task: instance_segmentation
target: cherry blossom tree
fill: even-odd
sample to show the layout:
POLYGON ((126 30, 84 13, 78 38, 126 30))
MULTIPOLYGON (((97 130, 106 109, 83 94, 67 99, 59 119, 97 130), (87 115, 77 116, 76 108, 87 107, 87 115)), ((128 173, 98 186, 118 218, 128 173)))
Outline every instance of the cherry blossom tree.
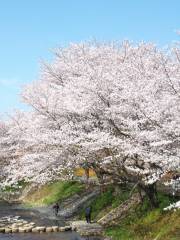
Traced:
MULTIPOLYGON (((5 153, 4 159, 6 160, 6 164, 4 164, 4 172, 6 173, 6 177, 1 184, 3 186, 16 184, 21 181, 31 182, 33 183, 44 184, 49 181, 59 178, 60 179, 66 179, 72 177, 72 168, 68 169, 68 165, 66 162, 66 157, 69 152, 67 154, 66 148, 62 148, 57 142, 56 138, 57 132, 48 129, 46 125, 43 125, 44 119, 36 115, 32 112, 25 113, 21 112, 17 112, 15 115, 9 116, 9 120, 7 123, 7 136, 1 137, 2 144, 1 147, 2 153, 5 153), (66 168, 64 167, 66 164, 66 168)), ((1 155, 3 159, 3 155, 1 154, 1 155)))
MULTIPOLYGON (((27 174, 28 179, 38 181, 38 174, 42 175, 41 183, 54 176, 58 176, 58 172, 62 172, 67 169, 70 177, 71 170, 76 166, 85 164, 95 170, 98 176, 110 176, 117 181, 133 183, 145 191, 152 204, 156 206, 156 182, 169 171, 177 170, 180 166, 179 151, 179 141, 180 131, 178 127, 180 123, 180 90, 180 51, 178 46, 165 50, 157 48, 154 44, 148 43, 133 44, 126 41, 122 43, 96 43, 89 42, 69 45, 69 47, 54 50, 55 58, 51 64, 44 62, 39 80, 28 85, 23 89, 22 96, 23 101, 32 107, 32 113, 27 114, 24 121, 19 124, 14 120, 16 127, 23 126, 21 131, 20 146, 25 149, 25 154, 18 160, 21 165, 22 178, 27 174)), ((16 132, 15 126, 11 131, 16 132)))

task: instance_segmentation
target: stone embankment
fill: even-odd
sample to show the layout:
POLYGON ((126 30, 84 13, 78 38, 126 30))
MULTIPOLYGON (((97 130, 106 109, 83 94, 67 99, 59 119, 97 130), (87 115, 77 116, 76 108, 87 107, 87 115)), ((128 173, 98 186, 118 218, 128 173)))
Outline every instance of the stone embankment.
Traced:
POLYGON ((70 223, 71 229, 78 232, 81 236, 102 236, 103 234, 103 228, 100 224, 96 223, 92 223, 90 224, 85 221, 75 221, 70 223))
POLYGON ((22 219, 18 216, 8 216, 0 218, 0 233, 27 233, 31 232, 35 233, 50 232, 62 232, 71 230, 71 226, 66 226, 62 227, 56 226, 35 226, 37 225, 33 222, 29 222, 22 219))
POLYGON ((35 222, 31 222, 25 221, 26 220, 20 218, 20 216, 8 216, 0 218, 0 233, 30 233, 28 232, 37 233, 42 233, 59 232, 63 232, 73 230, 71 231, 76 231, 82 236, 102 236, 103 234, 103 229, 101 225, 97 223, 93 223, 89 224, 84 221, 75 221, 71 222, 68 226, 61 227, 57 226, 36 226, 35 222))
POLYGON ((65 201, 63 205, 63 209, 61 208, 58 214, 59 217, 69 218, 73 216, 79 212, 82 209, 90 203, 94 199, 100 194, 100 192, 99 188, 98 188, 94 190, 89 192, 85 192, 85 194, 84 196, 78 195, 75 196, 70 199, 65 201))

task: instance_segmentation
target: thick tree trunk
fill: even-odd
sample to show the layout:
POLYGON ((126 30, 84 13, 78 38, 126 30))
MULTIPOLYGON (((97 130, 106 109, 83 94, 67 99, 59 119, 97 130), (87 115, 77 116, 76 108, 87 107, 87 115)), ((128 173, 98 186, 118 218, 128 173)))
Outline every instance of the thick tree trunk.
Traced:
POLYGON ((145 193, 149 200, 150 204, 152 208, 155 208, 159 206, 158 198, 157 195, 156 184, 151 184, 153 185, 143 186, 143 189, 145 193))
POLYGON ((157 195, 156 184, 151 184, 153 185, 149 185, 145 187, 145 192, 148 198, 151 205, 151 208, 155 208, 159 206, 157 195))

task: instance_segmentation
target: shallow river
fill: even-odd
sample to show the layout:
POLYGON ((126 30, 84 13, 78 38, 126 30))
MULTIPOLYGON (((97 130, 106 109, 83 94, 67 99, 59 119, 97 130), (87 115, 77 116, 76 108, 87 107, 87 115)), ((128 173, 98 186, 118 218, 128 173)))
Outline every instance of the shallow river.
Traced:
MULTIPOLYGON (((44 225, 48 226, 57 225, 62 226, 66 224, 61 220, 51 220, 45 217, 41 214, 36 211, 32 210, 29 210, 21 209, 18 207, 4 203, 0 202, 0 217, 11 215, 15 216, 19 216, 24 219, 28 221, 34 222, 38 225, 44 225)), ((94 238, 90 237, 85 238, 81 238, 77 233, 73 232, 65 232, 63 233, 44 233, 40 234, 36 233, 25 233, 5 234, 1 234, 0 232, 0 240, 101 240, 98 238, 94 238)))

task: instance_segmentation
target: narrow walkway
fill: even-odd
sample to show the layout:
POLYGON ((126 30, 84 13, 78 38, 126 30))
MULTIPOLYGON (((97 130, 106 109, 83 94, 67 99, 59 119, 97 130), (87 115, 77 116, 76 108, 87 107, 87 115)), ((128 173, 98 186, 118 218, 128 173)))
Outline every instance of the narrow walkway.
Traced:
POLYGON ((112 210, 103 217, 102 218, 98 220, 98 223, 104 226, 109 226, 116 225, 117 221, 118 220, 123 218, 127 216, 128 213, 129 215, 129 211, 134 205, 138 205, 140 202, 139 194, 133 194, 130 198, 121 204, 121 205, 116 208, 112 210))
POLYGON ((72 221, 70 225, 72 230, 76 231, 82 236, 101 236, 103 233, 103 229, 101 225, 97 223, 92 223, 90 224, 85 221, 74 221, 73 223, 72 221))
POLYGON ((85 206, 89 203, 100 193, 99 189, 96 189, 92 192, 86 192, 82 194, 79 195, 77 194, 65 200, 64 202, 60 203, 59 202, 60 208, 60 210, 57 217, 55 217, 54 212, 52 206, 44 207, 36 207, 35 210, 36 210, 42 214, 50 219, 55 220, 63 220, 63 219, 72 217, 78 212, 85 206))
POLYGON ((82 197, 83 196, 78 196, 78 198, 74 201, 70 203, 67 204, 69 205, 64 206, 63 210, 60 210, 58 214, 58 216, 64 217, 67 218, 72 216, 76 213, 91 201, 100 193, 99 189, 98 189, 96 190, 95 190, 86 195, 82 197))

